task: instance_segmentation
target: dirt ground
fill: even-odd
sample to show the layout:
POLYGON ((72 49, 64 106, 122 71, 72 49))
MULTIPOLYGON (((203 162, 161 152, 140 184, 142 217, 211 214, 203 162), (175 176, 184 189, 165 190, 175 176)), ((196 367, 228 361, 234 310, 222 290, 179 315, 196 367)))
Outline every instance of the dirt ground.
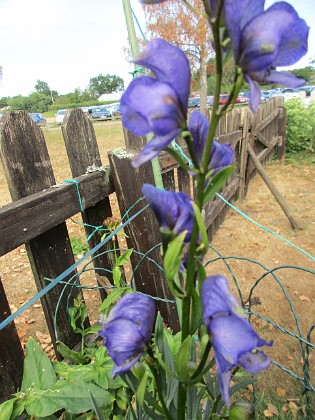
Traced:
MULTIPOLYGON (((293 370, 298 375, 302 375, 301 348, 297 339, 291 335, 299 334, 299 327, 305 339, 315 320, 315 275, 297 268, 281 268, 275 272, 282 287, 269 273, 253 291, 253 310, 277 323, 282 327, 290 330, 292 334, 282 333, 274 327, 257 318, 252 321, 262 337, 274 340, 274 346, 266 351, 278 362, 293 370), (295 319, 292 309, 297 313, 295 319)), ((301 226, 301 230, 292 230, 286 217, 258 174, 251 183, 246 198, 242 203, 236 203, 237 207, 245 214, 263 226, 282 236, 311 255, 315 255, 314 245, 315 237, 315 165, 306 165, 280 164, 276 162, 265 166, 269 175, 290 206, 293 215, 301 226)), ((315 260, 262 228, 256 226, 234 210, 230 210, 211 245, 221 254, 226 257, 233 257, 228 260, 246 302, 254 282, 266 271, 255 262, 261 263, 269 269, 282 266, 295 266, 315 271, 315 260)), ((34 282, 24 246, 23 246, 0 258, 0 274, 13 312, 36 293, 34 282)), ((39 301, 15 321, 21 340, 25 341, 30 335, 37 337, 49 355, 53 354, 39 301)), ((287 374, 283 374, 277 367, 272 367, 264 376, 266 380, 275 384, 275 389, 282 388, 282 394, 293 398, 299 394, 300 388, 297 380, 292 382, 287 374)), ((91 320, 95 321, 98 315, 96 309, 100 299, 96 291, 85 292, 85 298, 90 310, 91 320)), ((208 264, 208 272, 213 274, 222 273, 226 274, 233 285, 233 279, 222 260, 208 264)), ((79 236, 83 235, 83 227, 68 221, 69 234, 79 236)), ((310 363, 313 386, 315 382, 315 353, 311 350, 310 363)), ((81 280, 83 284, 95 284, 94 276, 90 274, 81 280)), ((6 195, 2 180, 3 175, 0 168, 0 193, 6 195)), ((209 251, 209 259, 216 259, 218 254, 214 251, 209 251)), ((115 195, 110 200, 117 210, 115 195)), ((314 332, 312 338, 315 343, 314 332)))

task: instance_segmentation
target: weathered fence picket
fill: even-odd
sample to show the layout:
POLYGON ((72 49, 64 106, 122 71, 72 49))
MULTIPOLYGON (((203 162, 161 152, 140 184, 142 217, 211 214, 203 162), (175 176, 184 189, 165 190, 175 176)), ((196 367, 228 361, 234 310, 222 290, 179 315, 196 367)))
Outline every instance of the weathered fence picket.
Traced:
MULTIPOLYGON (((50 161, 44 137, 42 131, 30 118, 25 111, 13 111, 3 117, 1 141, 1 157, 12 198, 15 201, 50 187, 56 183, 50 161)), ((39 291, 47 285, 47 279, 53 279, 68 268, 74 263, 74 259, 65 222, 63 222, 25 243, 36 285, 39 291)), ((58 339, 71 347, 77 343, 78 338, 74 333, 69 323, 67 314, 68 296, 62 293, 63 285, 58 285, 44 296, 41 300, 49 332, 56 350, 56 336, 54 318, 57 304, 59 301, 59 309, 56 316, 56 322, 58 339)), ((12 227, 12 235, 14 235, 14 223, 12 227)), ((72 296, 71 303, 75 295, 74 290, 72 296)), ((71 274, 66 280, 70 280, 71 274)))
MULTIPOLYGON (((141 200, 141 188, 143 183, 154 183, 153 171, 150 162, 135 170, 129 163, 146 141, 145 137, 138 138, 125 131, 126 150, 121 149, 109 152, 110 165, 102 165, 93 126, 80 110, 72 110, 66 118, 62 129, 73 178, 71 183, 56 185, 43 135, 39 127, 34 124, 25 112, 15 111, 4 116, 0 124, 0 153, 12 197, 13 203, 0 207, 0 257, 21 245, 26 244, 36 284, 39 291, 47 285, 46 278, 53 279, 73 265, 74 259, 65 221, 71 217, 81 212, 83 219, 87 224, 86 235, 93 233, 91 226, 101 226, 104 220, 113 214, 109 203, 109 195, 116 192, 121 215, 128 219, 130 208, 139 200, 130 213, 134 214, 145 206, 146 202, 141 200)), ((235 152, 235 172, 227 181, 220 194, 228 201, 244 198, 249 181, 256 172, 248 155, 247 144, 251 144, 260 161, 265 162, 277 149, 282 158, 285 150, 285 109, 281 98, 262 105, 257 115, 253 117, 250 111, 236 109, 229 113, 221 120, 217 134, 218 141, 230 143, 235 152)), ((125 227, 128 248, 134 249, 131 259, 133 271, 133 282, 137 290, 160 299, 157 304, 167 323, 175 330, 178 326, 175 304, 166 301, 171 297, 161 269, 162 261, 158 244, 160 240, 158 224, 149 207, 125 227)), ((22 366, 22 349, 17 338, 15 327, 11 324, 0 331, 0 358, 1 378, 11 376, 15 372, 15 377, 5 388, 0 381, 0 401, 4 400, 19 386, 22 366), (16 345, 16 352, 6 351, 16 345)), ((41 300, 54 347, 56 343, 54 320, 55 310, 58 305, 57 322, 58 339, 72 348, 78 341, 69 324, 67 313, 68 296, 62 293, 64 286, 58 285, 41 300)), ((164 187, 168 189, 176 188, 188 194, 193 193, 193 178, 177 166, 173 158, 162 153, 159 158, 164 187)), ((228 206, 216 196, 205 210, 205 219, 210 240, 224 220, 228 206)), ((94 258, 94 266, 110 271, 114 262, 109 253, 94 258)), ((9 315, 9 310, 3 288, 0 292, 0 322, 9 315)), ((90 238, 89 244, 91 248, 100 242, 102 231, 96 231, 90 238)), ((104 276, 95 276, 100 285, 106 285, 113 281, 110 272, 104 276)), ((72 299, 76 292, 72 289, 72 299)))

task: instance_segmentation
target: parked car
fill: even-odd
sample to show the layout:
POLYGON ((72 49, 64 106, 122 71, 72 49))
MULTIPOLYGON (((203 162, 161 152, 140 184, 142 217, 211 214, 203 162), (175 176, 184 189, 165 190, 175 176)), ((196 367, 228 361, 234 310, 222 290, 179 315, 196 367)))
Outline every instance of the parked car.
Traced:
POLYGON ((219 98, 219 103, 220 105, 224 105, 227 101, 229 97, 229 94, 221 94, 219 98))
POLYGON ((307 98, 309 96, 310 96, 312 91, 315 90, 315 87, 313 86, 302 86, 304 87, 300 87, 299 90, 301 91, 305 91, 306 93, 307 98))
POLYGON ((66 109, 61 109, 63 110, 58 110, 56 114, 55 115, 55 123, 58 124, 62 124, 63 121, 67 111, 66 109))
POLYGON ((284 94, 285 98, 293 98, 300 97, 300 89, 296 88, 284 88, 286 89, 282 89, 282 93, 284 94))
POLYGON ((200 98, 189 98, 188 101, 188 108, 200 108, 200 98))
POLYGON ((207 96, 207 106, 212 106, 213 104, 213 96, 207 96))
POLYGON ((92 119, 97 120, 110 120, 111 118, 111 114, 109 110, 105 107, 100 107, 93 110, 91 115, 92 119))
POLYGON ((29 115, 32 119, 37 125, 44 125, 48 122, 46 120, 41 113, 29 113, 29 115))
POLYGON ((120 104, 116 104, 116 105, 112 107, 112 117, 116 118, 120 118, 122 117, 120 109, 120 104))
POLYGON ((249 98, 241 96, 239 96, 237 97, 235 102, 237 103, 241 103, 245 104, 243 103, 248 103, 249 99, 249 98))

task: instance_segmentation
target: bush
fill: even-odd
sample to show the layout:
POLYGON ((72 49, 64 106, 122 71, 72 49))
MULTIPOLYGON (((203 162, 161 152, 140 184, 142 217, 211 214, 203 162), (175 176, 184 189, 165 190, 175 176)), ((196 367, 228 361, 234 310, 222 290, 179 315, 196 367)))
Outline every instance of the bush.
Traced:
POLYGON ((287 139, 286 144, 287 154, 292 154, 304 151, 313 152, 315 151, 315 103, 311 102, 309 106, 305 107, 300 99, 292 99, 286 102, 287 114, 287 122, 286 129, 287 139))

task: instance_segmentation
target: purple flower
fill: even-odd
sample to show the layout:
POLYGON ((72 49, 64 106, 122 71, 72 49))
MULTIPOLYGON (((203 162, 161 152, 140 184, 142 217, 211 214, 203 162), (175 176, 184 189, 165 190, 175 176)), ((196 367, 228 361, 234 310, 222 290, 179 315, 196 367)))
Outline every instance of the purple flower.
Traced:
POLYGON ((211 336, 219 379, 221 394, 224 401, 229 407, 230 403, 229 389, 232 371, 238 365, 242 367, 250 373, 255 374, 267 369, 271 363, 271 359, 262 352, 257 350, 257 347, 261 347, 265 345, 271 346, 273 342, 267 342, 260 338, 248 321, 245 313, 238 303, 235 297, 230 293, 228 283, 225 277, 219 275, 207 277, 202 286, 201 296, 204 314, 203 316, 204 322, 211 336))
POLYGON ((250 107, 255 112, 258 107, 261 95, 259 87, 257 83, 268 84, 274 83, 281 84, 291 87, 301 87, 305 81, 285 72, 279 72, 274 69, 278 66, 289 66, 297 62, 307 51, 307 41, 309 29, 304 20, 300 19, 293 7, 285 2, 277 2, 264 12, 264 0, 224 0, 224 14, 227 27, 232 44, 235 61, 242 69, 245 79, 250 84, 250 107))
POLYGON ((110 356, 114 362, 113 376, 128 371, 140 358, 150 340, 155 318, 155 305, 153 300, 145 295, 137 294, 127 294, 121 298, 111 311, 99 334, 104 338, 104 343, 110 356))
MULTIPOLYGON (((199 111, 193 111, 188 124, 188 128, 192 135, 193 139, 193 147, 196 159, 199 164, 201 164, 203 154, 207 138, 209 126, 209 122, 203 114, 199 111)), ((213 175, 225 167, 231 165, 233 161, 234 154, 233 150, 230 145, 226 144, 221 144, 216 141, 213 141, 210 154, 210 161, 208 166, 209 170, 213 171, 213 175)))
POLYGON ((191 204, 191 198, 185 194, 181 192, 168 191, 157 188, 149 184, 143 184, 142 191, 153 210, 158 220, 162 232, 172 232, 177 235, 187 231, 184 242, 189 242, 193 228, 194 214, 193 208, 191 204))
POLYGON ((186 119, 188 99, 190 84, 190 71, 188 61, 183 51, 162 39, 155 39, 148 44, 146 48, 134 62, 146 67, 154 73, 156 77, 144 76, 134 79, 130 84, 122 97, 120 106, 123 125, 136 135, 141 136, 153 133, 154 137, 150 140, 132 163, 134 167, 138 167, 156 156, 171 143, 181 131, 186 119))

